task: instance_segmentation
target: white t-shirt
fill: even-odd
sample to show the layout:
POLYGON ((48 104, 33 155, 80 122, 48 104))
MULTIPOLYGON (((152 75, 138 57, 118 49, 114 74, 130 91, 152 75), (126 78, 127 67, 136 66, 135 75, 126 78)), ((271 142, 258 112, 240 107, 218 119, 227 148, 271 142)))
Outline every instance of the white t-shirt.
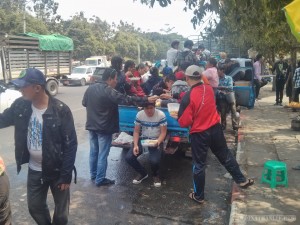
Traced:
POLYGON ((143 110, 137 113, 136 119, 135 121, 135 125, 140 125, 142 128, 142 135, 141 137, 149 139, 156 139, 159 137, 160 133, 161 126, 167 126, 166 116, 165 115, 162 111, 155 109, 155 112, 153 116, 149 118, 143 110))
POLYGON ((36 171, 42 171, 42 140, 43 120, 42 115, 44 114, 47 108, 45 109, 38 109, 32 105, 32 114, 29 122, 28 129, 27 144, 30 155, 29 164, 29 168, 36 171))

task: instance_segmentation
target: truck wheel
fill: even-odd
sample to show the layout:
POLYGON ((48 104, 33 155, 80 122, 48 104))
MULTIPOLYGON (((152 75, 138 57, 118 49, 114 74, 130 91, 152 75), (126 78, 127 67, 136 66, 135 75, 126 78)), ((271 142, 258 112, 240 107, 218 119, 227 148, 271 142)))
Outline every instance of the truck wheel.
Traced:
POLYGON ((51 96, 55 96, 58 92, 58 85, 56 81, 54 80, 48 80, 46 84, 46 88, 51 96))
POLYGON ((80 81, 81 86, 85 86, 86 85, 86 81, 83 77, 80 81))

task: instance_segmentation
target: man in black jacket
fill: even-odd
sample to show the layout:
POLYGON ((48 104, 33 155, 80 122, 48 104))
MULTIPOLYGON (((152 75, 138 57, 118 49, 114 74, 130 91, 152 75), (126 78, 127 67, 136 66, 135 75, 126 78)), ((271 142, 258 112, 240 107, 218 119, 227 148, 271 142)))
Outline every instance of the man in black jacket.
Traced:
POLYGON ((102 78, 102 82, 91 85, 85 92, 82 103, 85 108, 86 106, 87 115, 86 130, 89 130, 90 142, 90 172, 91 180, 95 181, 96 186, 100 186, 114 184, 116 181, 106 178, 107 163, 107 159, 109 152, 112 139, 112 134, 119 132, 119 121, 118 104, 142 104, 146 102, 155 102, 158 97, 157 96, 147 97, 143 97, 127 96, 115 90, 117 82, 117 70, 108 67, 104 72, 102 78))
POLYGON ((60 101, 49 96, 45 89, 46 82, 44 74, 39 70, 32 68, 28 68, 21 73, 18 79, 12 82, 19 87, 23 97, 18 99, 7 109, 0 115, 0 128, 15 125, 15 155, 18 173, 20 172, 22 164, 29 163, 28 177, 27 182, 27 197, 29 212, 38 225, 51 225, 49 224, 64 225, 68 223, 68 219, 70 199, 70 193, 69 189, 72 178, 72 172, 75 168, 74 166, 77 148, 77 140, 72 113, 67 105, 60 101), (52 223, 46 200, 49 187, 50 187, 54 200, 55 206, 52 223))

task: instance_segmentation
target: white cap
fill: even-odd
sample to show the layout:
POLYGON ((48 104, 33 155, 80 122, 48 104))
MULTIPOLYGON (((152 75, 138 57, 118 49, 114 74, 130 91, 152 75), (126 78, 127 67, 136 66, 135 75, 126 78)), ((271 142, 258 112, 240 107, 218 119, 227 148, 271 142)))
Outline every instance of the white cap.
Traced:
POLYGON ((203 68, 195 65, 192 65, 190 66, 186 69, 185 74, 186 76, 199 77, 201 76, 204 70, 203 68))

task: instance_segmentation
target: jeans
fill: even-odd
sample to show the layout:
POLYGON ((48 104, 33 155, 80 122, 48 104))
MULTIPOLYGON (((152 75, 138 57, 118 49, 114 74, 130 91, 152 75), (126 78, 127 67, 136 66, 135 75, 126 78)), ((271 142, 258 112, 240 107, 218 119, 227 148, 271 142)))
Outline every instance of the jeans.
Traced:
POLYGON ((9 192, 10 186, 8 177, 5 172, 0 176, 0 217, 0 224, 3 225, 11 225, 11 211, 9 199, 9 192))
POLYGON ((299 99, 300 87, 299 88, 295 88, 294 90, 293 99, 294 102, 299 102, 299 99))
POLYGON ((256 98, 258 98, 261 86, 261 82, 257 79, 254 79, 254 83, 255 89, 256 98))
MULTIPOLYGON (((141 145, 140 140, 138 144, 139 146, 139 153, 136 157, 133 153, 133 147, 128 151, 125 158, 127 163, 131 166, 132 166, 134 170, 143 176, 147 175, 147 172, 145 168, 141 165, 137 159, 143 152, 143 148, 141 145)), ((161 147, 148 147, 149 153, 149 159, 152 172, 153 177, 154 176, 158 176, 159 174, 160 160, 161 162, 162 152, 161 147)))
POLYGON ((28 172, 27 189, 27 199, 29 212, 32 217, 38 225, 64 225, 68 224, 68 219, 70 199, 70 191, 69 189, 62 191, 58 188, 57 180, 49 181, 42 182, 42 171, 35 171, 29 168, 28 172), (50 187, 54 200, 55 206, 53 218, 52 224, 49 209, 47 203, 47 196, 49 188, 50 187))
POLYGON ((276 103, 282 103, 283 97, 283 93, 285 82, 284 80, 280 80, 276 79, 276 103))
POLYGON ((90 141, 90 156, 89 160, 90 164, 90 173, 91 179, 95 179, 95 181, 96 185, 101 183, 104 179, 106 177, 107 163, 107 158, 109 154, 111 144, 112 140, 112 135, 110 134, 100 134, 94 131, 89 131, 90 141))
POLYGON ((236 115, 236 109, 235 102, 233 103, 228 103, 226 99, 221 99, 217 101, 218 103, 219 109, 221 116, 221 123, 223 127, 226 127, 226 120, 228 108, 231 113, 232 126, 234 130, 238 128, 238 119, 236 115))
POLYGON ((205 166, 207 155, 208 149, 210 148, 212 152, 231 175, 236 183, 242 183, 247 180, 241 172, 238 164, 236 160, 228 148, 226 142, 223 131, 220 124, 217 124, 202 132, 196 133, 191 134, 191 143, 193 163, 193 178, 195 197, 199 200, 204 200, 205 175, 205 166))

